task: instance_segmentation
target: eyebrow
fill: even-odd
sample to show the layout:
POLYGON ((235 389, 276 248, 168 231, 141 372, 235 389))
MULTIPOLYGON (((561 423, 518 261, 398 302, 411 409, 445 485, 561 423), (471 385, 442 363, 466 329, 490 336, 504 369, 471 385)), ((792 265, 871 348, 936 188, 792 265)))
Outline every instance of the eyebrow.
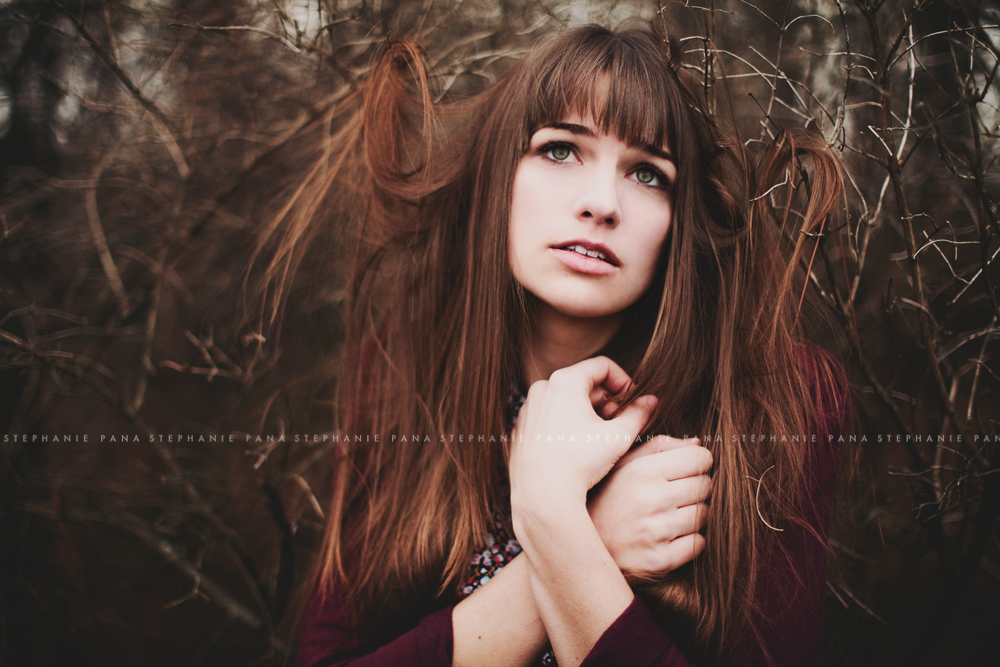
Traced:
MULTIPOLYGON (((574 123, 555 123, 548 126, 553 129, 562 130, 566 131, 578 136, 583 136, 589 138, 597 138, 596 132, 590 127, 574 123)), ((641 150, 655 157, 672 162, 674 161, 670 153, 659 147, 649 144, 636 147, 641 150)))

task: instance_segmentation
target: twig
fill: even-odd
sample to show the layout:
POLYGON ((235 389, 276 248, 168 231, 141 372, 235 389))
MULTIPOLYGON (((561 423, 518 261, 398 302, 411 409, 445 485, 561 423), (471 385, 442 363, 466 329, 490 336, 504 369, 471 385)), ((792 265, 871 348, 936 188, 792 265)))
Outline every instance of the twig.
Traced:
POLYGON ((183 27, 209 31, 240 31, 253 32, 264 36, 270 39, 280 42, 297 54, 302 53, 302 48, 287 38, 282 36, 258 27, 245 25, 239 26, 208 26, 200 24, 191 24, 171 21, 166 24, 171 27, 183 27))
MULTIPOLYGON (((984 357, 992 334, 987 334, 984 339, 978 357, 969 394, 969 401, 966 416, 967 422, 972 420, 974 406, 977 396, 978 384, 981 370, 984 366, 984 357)), ((995 316, 990 325, 991 329, 995 327, 998 321, 995 316)))
MULTIPOLYGON (((91 237, 97 250, 101 264, 110 286, 118 302, 119 314, 122 319, 127 318, 130 308, 121 278, 110 252, 101 222, 97 202, 97 192, 95 187, 86 190, 84 194, 84 200, 91 237)), ((92 180, 97 181, 107 166, 113 159, 115 151, 109 151, 98 163, 91 172, 90 176, 92 180)))

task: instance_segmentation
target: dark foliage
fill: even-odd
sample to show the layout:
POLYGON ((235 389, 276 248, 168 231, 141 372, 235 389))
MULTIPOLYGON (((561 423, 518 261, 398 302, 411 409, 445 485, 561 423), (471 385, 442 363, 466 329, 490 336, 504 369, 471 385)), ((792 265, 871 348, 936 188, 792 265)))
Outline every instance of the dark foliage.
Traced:
MULTIPOLYGON (((0 428, 0 664, 278 664, 289 658, 299 594, 321 533, 328 486, 340 312, 343 221, 352 206, 350 177, 322 206, 331 223, 313 238, 276 326, 249 275, 261 223, 305 168, 298 157, 342 126, 377 45, 390 34, 416 36, 436 64, 435 88, 443 99, 480 91, 540 34, 587 19, 613 24, 633 15, 663 23, 679 66, 695 75, 715 112, 755 146, 783 127, 804 127, 820 134, 843 156, 849 195, 803 267, 811 295, 801 319, 809 336, 836 352, 849 368, 858 422, 856 437, 845 445, 845 482, 833 532, 824 664, 983 664, 995 658, 993 631, 1000 622, 1000 425, 1000 366, 992 354, 1000 328, 999 222, 1000 14, 986 2, 836 0, 648 4, 375 0, 180 2, 33 0, 0 4, 0 428)), ((810 182, 808 163, 768 192, 777 207, 810 182)))

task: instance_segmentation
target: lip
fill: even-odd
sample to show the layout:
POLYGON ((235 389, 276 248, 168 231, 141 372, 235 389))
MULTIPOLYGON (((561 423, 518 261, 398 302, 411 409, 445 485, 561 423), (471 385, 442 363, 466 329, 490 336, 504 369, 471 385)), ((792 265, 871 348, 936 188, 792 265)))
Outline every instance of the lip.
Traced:
POLYGON ((615 254, 604 245, 585 240, 573 240, 551 246, 550 249, 564 265, 577 272, 592 275, 606 275, 616 272, 620 266, 620 262, 615 254), (606 257, 607 261, 583 255, 575 251, 565 249, 572 246, 581 246, 590 251, 600 252, 606 257))
POLYGON ((601 253, 607 258, 607 262, 615 267, 620 267, 620 261, 613 251, 605 245, 600 243, 595 243, 585 239, 574 239, 551 246, 553 249, 560 250, 573 246, 581 246, 590 251, 596 251, 601 253))

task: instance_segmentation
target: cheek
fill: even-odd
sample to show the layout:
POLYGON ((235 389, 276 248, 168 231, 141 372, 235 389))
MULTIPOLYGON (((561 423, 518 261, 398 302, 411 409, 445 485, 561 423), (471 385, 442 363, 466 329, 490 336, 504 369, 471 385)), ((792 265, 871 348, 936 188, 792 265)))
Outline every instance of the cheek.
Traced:
POLYGON ((510 208, 510 218, 508 232, 508 253, 511 270, 516 280, 523 283, 523 275, 520 267, 524 264, 524 255, 526 251, 532 226, 531 218, 530 189, 521 177, 520 178, 520 169, 512 187, 512 198, 510 208))
POLYGON ((517 264, 519 260, 523 263, 529 258, 526 256, 546 244, 546 222, 551 218, 549 214, 553 205, 551 195, 553 190, 527 166, 522 165, 517 170, 512 188, 510 211, 508 250, 512 269, 519 280, 517 264))
POLYGON ((521 240, 520 236, 517 232, 517 228, 512 217, 509 233, 508 248, 508 259, 512 275, 517 282, 523 284, 523 274, 521 267, 524 263, 522 256, 521 246, 520 242, 521 240))
POLYGON ((665 213, 662 207, 653 207, 644 213, 644 223, 635 237, 637 257, 643 269, 643 291, 650 286, 655 276, 664 245, 668 237, 672 222, 672 216, 669 208, 665 213))
POLYGON ((512 226, 516 221, 521 228, 532 226, 531 220, 539 217, 541 208, 545 206, 546 200, 545 193, 546 189, 541 179, 533 175, 532 170, 522 165, 517 171, 513 182, 510 207, 512 220, 512 226))

